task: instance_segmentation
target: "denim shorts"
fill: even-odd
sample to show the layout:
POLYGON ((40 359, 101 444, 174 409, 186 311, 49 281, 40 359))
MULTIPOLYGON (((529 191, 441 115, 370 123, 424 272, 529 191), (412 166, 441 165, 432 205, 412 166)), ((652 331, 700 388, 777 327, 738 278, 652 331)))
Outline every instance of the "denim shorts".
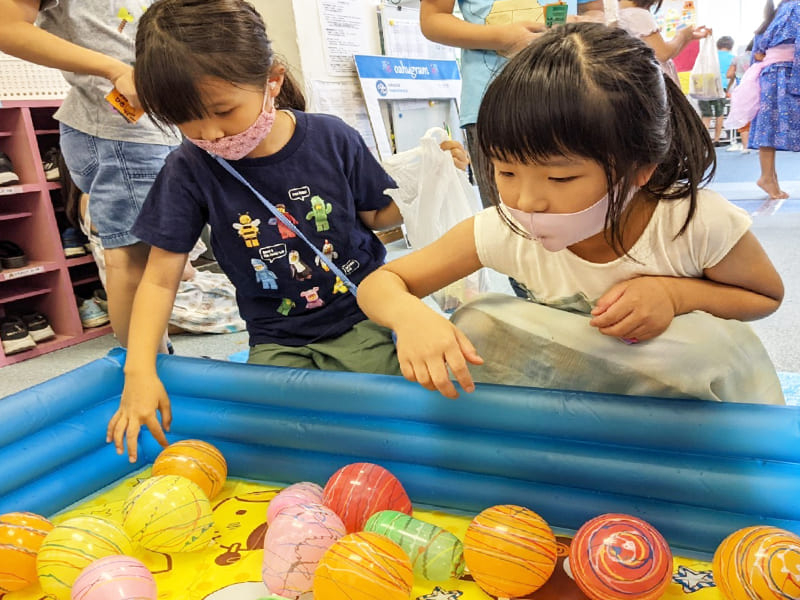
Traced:
POLYGON ((89 135, 60 123, 60 144, 64 159, 73 180, 80 190, 90 195, 89 207, 91 220, 104 248, 115 248, 133 245, 139 241, 130 232, 152 185, 167 156, 175 147, 164 145, 110 140, 89 135))

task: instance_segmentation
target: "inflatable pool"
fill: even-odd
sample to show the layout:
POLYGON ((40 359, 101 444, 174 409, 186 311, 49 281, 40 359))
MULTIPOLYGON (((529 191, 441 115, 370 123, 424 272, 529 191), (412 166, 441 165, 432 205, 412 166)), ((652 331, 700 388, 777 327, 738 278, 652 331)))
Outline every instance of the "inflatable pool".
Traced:
MULTIPOLYGON (((800 532, 800 408, 640 398, 485 385, 454 402, 397 377, 293 370, 169 356, 159 357, 159 372, 172 399, 174 420, 170 439, 199 438, 216 445, 227 458, 230 477, 282 484, 305 480, 323 483, 341 465, 359 461, 379 462, 399 478, 417 508, 433 507, 455 513, 476 514, 492 504, 522 504, 541 514, 555 529, 573 531, 593 516, 608 512, 630 513, 648 521, 662 533, 677 554, 707 559, 726 536, 742 527, 765 524, 800 532)), ((0 401, 0 514, 24 510, 50 516, 137 472, 153 461, 161 447, 144 432, 139 462, 132 465, 104 441, 106 423, 116 409, 122 388, 124 352, 116 349, 102 359, 0 401)))

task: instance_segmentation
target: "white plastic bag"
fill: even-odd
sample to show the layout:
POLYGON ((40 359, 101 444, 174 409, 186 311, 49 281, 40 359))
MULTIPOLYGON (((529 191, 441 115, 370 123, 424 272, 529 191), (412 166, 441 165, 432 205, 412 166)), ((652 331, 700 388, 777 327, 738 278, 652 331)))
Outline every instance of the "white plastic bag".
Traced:
MULTIPOLYGON (((409 243, 416 249, 426 246, 439 238, 456 224, 480 211, 480 202, 465 173, 456 167, 450 153, 440 148, 440 143, 448 139, 447 131, 437 127, 427 131, 421 139, 418 147, 394 155, 383 161, 383 166, 398 184, 398 189, 385 190, 396 203, 403 217, 409 243)), ((452 312, 461 304, 488 289, 486 270, 482 269, 456 282, 431 295, 443 312, 452 312)))
POLYGON ((722 84, 722 79, 719 60, 715 42, 712 36, 708 36, 700 41, 700 50, 690 75, 690 85, 689 96, 699 100, 713 100, 724 98, 725 94, 722 84))

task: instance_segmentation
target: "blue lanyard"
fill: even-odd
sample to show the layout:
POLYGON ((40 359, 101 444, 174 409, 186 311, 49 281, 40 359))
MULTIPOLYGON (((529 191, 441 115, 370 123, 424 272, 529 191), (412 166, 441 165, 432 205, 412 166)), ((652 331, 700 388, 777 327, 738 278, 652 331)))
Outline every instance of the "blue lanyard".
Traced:
POLYGON ((310 242, 302 232, 279 210, 261 194, 237 171, 223 158, 213 154, 210 155, 235 178, 251 191, 269 210, 277 219, 310 247, 325 265, 327 265, 334 274, 337 275, 344 284, 353 295, 357 295, 357 287, 323 252, 310 242))

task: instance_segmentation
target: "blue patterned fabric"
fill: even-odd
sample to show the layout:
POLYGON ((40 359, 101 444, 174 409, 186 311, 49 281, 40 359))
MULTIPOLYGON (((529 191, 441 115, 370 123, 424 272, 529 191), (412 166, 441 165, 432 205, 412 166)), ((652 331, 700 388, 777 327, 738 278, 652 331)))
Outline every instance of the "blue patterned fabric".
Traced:
POLYGON ((757 38, 753 50, 754 55, 779 45, 790 44, 795 45, 795 56, 793 62, 778 63, 767 67, 762 72, 760 82, 761 87, 760 108, 752 124, 749 144, 751 148, 758 148, 762 146, 773 147, 780 150, 800 151, 800 0, 784 0, 779 6, 775 17, 767 30, 757 38))

